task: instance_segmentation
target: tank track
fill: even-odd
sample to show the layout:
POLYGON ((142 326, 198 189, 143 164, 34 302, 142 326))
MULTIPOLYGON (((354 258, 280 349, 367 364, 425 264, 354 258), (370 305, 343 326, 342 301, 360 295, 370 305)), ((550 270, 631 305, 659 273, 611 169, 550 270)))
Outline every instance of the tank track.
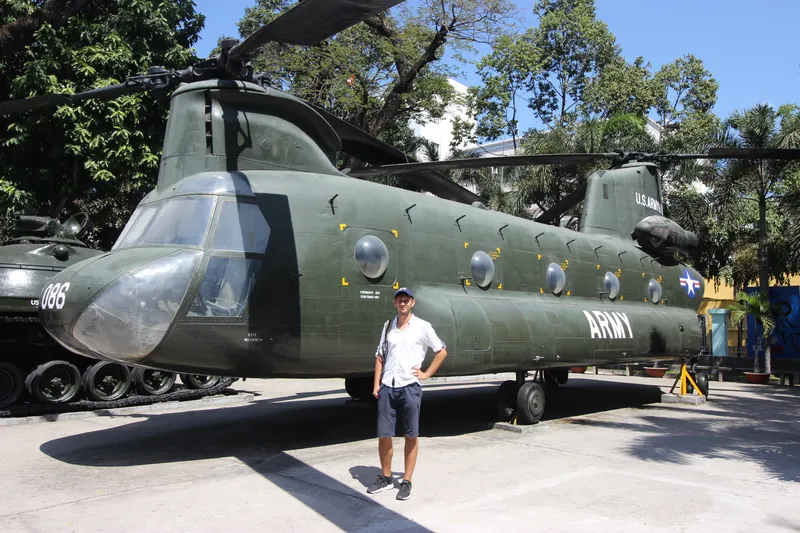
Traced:
POLYGON ((239 378, 220 378, 219 383, 207 389, 195 389, 183 388, 161 395, 155 396, 135 394, 113 401, 99 401, 83 400, 62 404, 51 405, 35 404, 20 404, 8 407, 0 411, 0 418, 24 417, 29 416, 38 416, 76 412, 112 409, 168 402, 180 402, 194 400, 219 394, 232 395, 239 394, 235 391, 226 390, 239 378))

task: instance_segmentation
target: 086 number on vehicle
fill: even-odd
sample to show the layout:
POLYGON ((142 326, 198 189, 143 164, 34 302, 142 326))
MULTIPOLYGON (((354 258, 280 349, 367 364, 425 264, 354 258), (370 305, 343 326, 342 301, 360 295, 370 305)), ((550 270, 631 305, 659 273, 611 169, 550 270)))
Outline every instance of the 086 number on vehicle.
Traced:
POLYGON ((70 286, 69 282, 48 285, 44 291, 40 300, 40 307, 43 309, 62 309, 65 303, 66 294, 70 286))

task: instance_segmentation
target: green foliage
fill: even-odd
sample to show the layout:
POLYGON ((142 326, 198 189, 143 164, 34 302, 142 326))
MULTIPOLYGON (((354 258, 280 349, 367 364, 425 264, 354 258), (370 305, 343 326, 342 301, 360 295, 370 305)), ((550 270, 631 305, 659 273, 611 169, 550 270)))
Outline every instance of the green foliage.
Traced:
POLYGON ((734 327, 738 326, 741 321, 749 315, 753 317, 763 327, 762 338, 766 339, 770 338, 775 327, 775 320, 777 312, 777 307, 771 303, 767 294, 761 291, 750 293, 746 293, 741 291, 736 294, 736 301, 727 308, 731 314, 731 323, 734 327))
MULTIPOLYGON (((301 98, 316 104, 373 134, 379 134, 392 127, 393 123, 415 121, 420 124, 442 116, 446 107, 454 99, 454 91, 447 78, 455 74, 455 70, 441 61, 446 50, 456 55, 471 50, 475 43, 492 41, 510 26, 514 10, 509 0, 450 0, 442 3, 427 0, 416 4, 414 9, 404 5, 374 17, 312 47, 285 46, 275 43, 268 44, 255 60, 255 69, 272 73, 284 83, 284 88, 301 98)), ((287 0, 258 0, 255 6, 247 9, 238 25, 243 37, 275 17, 295 3, 287 0)))
MULTIPOLYGON (((139 200, 155 185, 168 108, 168 96, 140 93, 106 101, 90 101, 0 119, 0 139, 4 156, 0 162, 0 205, 5 213, 22 210, 61 218, 80 210, 89 211, 93 225, 86 240, 104 248, 109 247, 139 200)), ((168 68, 182 68, 196 60, 192 48, 204 23, 191 0, 94 0, 89 8, 72 17, 58 31, 45 23, 37 30, 35 42, 21 51, 0 59, 0 100, 55 93, 74 93, 120 82, 128 76, 145 73, 150 66, 159 65, 168 68)), ((30 8, 30 1, 15 0, 0 7, 0 20, 8 21, 25 14, 30 8)))
POLYGON ((525 35, 522 40, 529 39, 533 49, 538 52, 538 69, 532 73, 529 88, 534 95, 529 104, 538 118, 549 127, 568 127, 577 120, 579 107, 584 100, 584 92, 590 83, 605 67, 619 58, 620 50, 606 24, 596 18, 594 0, 539 0, 534 6, 533 11, 539 18, 539 26, 525 35))
POLYGON ((688 54, 671 63, 662 66, 654 77, 656 96, 656 110, 661 126, 665 128, 677 122, 682 122, 691 115, 697 113, 702 114, 710 112, 716 102, 716 93, 718 89, 718 83, 704 66, 703 61, 690 54, 688 54))
POLYGON ((583 110, 588 115, 594 114, 604 117, 625 114, 645 117, 656 102, 656 94, 657 88, 650 70, 650 65, 640 56, 632 63, 628 63, 620 57, 613 58, 588 85, 584 95, 583 110))
MULTIPOLYGON (((781 208, 800 192, 797 163, 785 160, 735 160, 722 165, 713 186, 713 199, 716 211, 723 219, 728 212, 753 212, 749 227, 751 239, 748 243, 743 236, 739 243, 755 244, 756 254, 745 254, 741 247, 738 251, 742 260, 737 269, 740 282, 745 283, 757 279, 762 290, 768 290, 770 277, 780 280, 786 275, 800 272, 796 252, 793 248, 797 238, 788 232, 797 222, 794 214, 781 208)), ((751 148, 800 148, 800 129, 799 110, 794 106, 784 106, 777 110, 766 104, 760 104, 746 110, 732 113, 725 124, 735 134, 730 137, 730 144, 751 148)))
MULTIPOLYGON (((768 292, 763 290, 749 294, 741 291, 736 294, 736 301, 728 307, 731 318, 731 322, 734 327, 738 326, 748 315, 753 317, 757 324, 762 325, 762 334, 761 339, 763 340, 765 363, 765 371, 771 374, 771 361, 770 340, 776 324, 776 320, 783 311, 778 305, 771 302, 768 292)), ((754 358, 754 372, 760 372, 758 353, 754 358)))

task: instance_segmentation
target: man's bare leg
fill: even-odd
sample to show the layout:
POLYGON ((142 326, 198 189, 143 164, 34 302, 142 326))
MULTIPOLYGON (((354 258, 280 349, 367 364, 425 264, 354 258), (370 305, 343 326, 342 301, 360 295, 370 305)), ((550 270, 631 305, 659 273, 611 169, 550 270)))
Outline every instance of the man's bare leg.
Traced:
POLYGON ((387 477, 391 477, 392 473, 391 466, 393 454, 392 439, 391 437, 381 437, 379 440, 379 454, 382 470, 382 474, 387 477))
POLYGON ((418 437, 405 437, 405 446, 404 450, 405 458, 405 470, 403 478, 411 483, 411 480, 416 463, 418 452, 418 437))

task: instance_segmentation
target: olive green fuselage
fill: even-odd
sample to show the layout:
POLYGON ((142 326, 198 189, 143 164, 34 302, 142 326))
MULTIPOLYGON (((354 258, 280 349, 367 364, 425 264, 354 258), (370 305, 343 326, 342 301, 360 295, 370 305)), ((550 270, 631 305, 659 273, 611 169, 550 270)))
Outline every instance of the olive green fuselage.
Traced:
MULTIPOLYGON (((432 323, 450 353, 438 375, 460 375, 526 369, 665 359, 699 352, 701 337, 696 311, 702 292, 702 278, 692 269, 680 263, 657 260, 629 242, 609 236, 576 232, 420 194, 337 176, 285 171, 252 171, 244 172, 257 196, 244 201, 257 203, 271 230, 259 276, 245 312, 238 318, 186 317, 203 276, 202 266, 195 274, 175 320, 158 348, 138 363, 179 371, 251 377, 278 376, 310 377, 349 376, 371 373, 382 324, 394 314, 392 299, 396 286, 412 287, 416 295, 415 314, 432 323), (375 282, 362 275, 353 256, 356 242, 367 233, 381 238, 389 252, 387 271, 375 282), (484 251, 494 259, 495 272, 489 288, 480 288, 471 278, 470 262, 475 251, 484 251), (567 281, 558 296, 551 291, 546 271, 553 262, 563 268, 567 281), (609 271, 619 280, 619 294, 611 301, 602 282, 609 271), (679 282, 687 270, 700 285, 691 299, 679 282), (655 278, 663 288, 663 296, 656 305, 649 300, 648 285, 655 278)), ((148 246, 113 252, 82 268, 114 273, 112 279, 131 266, 131 257, 138 253, 144 263, 175 249, 148 246)), ((63 311, 70 316, 70 302, 84 303, 93 296, 70 295, 63 311)), ((216 219, 204 244, 208 250, 215 230, 216 219)), ((102 289, 105 281, 91 287, 92 293, 102 289)))

